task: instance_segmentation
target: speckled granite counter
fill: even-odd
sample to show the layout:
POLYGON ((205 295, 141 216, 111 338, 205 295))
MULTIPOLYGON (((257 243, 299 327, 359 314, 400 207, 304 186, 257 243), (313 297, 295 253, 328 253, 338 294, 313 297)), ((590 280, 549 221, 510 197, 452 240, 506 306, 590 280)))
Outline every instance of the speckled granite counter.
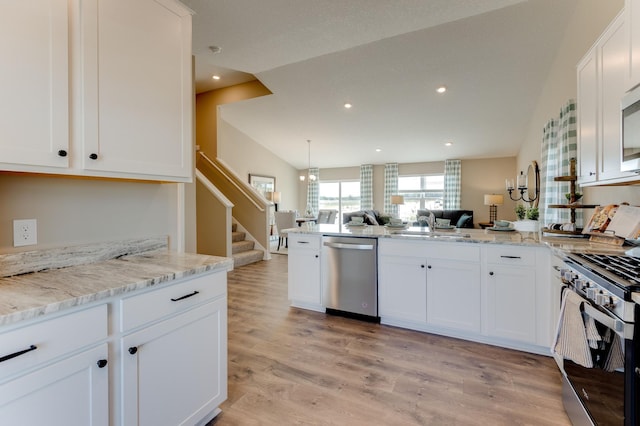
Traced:
POLYGON ((183 253, 168 252, 166 237, 158 237, 61 248, 57 249, 0 255, 0 306, 0 326, 38 317, 50 313, 189 276, 217 270, 233 270, 233 260, 229 258, 183 253))
POLYGON ((306 224, 298 228, 289 229, 288 232, 308 234, 336 236, 354 236, 435 241, 467 242, 472 243, 506 244, 530 246, 547 246, 554 252, 559 254, 568 251, 593 252, 614 254, 624 252, 629 246, 620 247, 594 242, 590 242, 588 238, 546 235, 542 236, 537 232, 505 231, 495 231, 488 229, 469 229, 465 228, 450 230, 437 230, 436 236, 419 235, 429 228, 412 227, 405 230, 392 229, 382 226, 372 226, 354 227, 322 224, 318 225, 306 224))

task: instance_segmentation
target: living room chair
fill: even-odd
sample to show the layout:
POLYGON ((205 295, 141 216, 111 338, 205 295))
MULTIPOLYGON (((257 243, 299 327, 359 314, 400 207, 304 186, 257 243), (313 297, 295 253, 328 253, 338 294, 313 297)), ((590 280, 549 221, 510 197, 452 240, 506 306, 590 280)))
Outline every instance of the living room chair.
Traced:
POLYGON ((278 211, 278 212, 274 212, 275 222, 278 234, 278 243, 277 250, 279 251, 281 245, 284 242, 286 248, 288 248, 288 234, 285 230, 297 227, 296 218, 296 211, 278 211))
POLYGON ((329 209, 322 209, 324 210, 319 210, 318 215, 317 223, 320 224, 331 224, 335 223, 336 216, 337 214, 337 210, 329 209))

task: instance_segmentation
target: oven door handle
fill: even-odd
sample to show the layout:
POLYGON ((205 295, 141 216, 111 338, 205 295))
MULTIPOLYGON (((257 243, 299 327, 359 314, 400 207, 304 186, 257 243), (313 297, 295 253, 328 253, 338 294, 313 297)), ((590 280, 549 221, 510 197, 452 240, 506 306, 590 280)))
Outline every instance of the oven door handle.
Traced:
POLYGON ((633 335, 633 325, 629 324, 626 324, 622 321, 611 317, 601 312, 585 301, 583 304, 583 310, 585 313, 615 332, 625 339, 632 339, 633 335))

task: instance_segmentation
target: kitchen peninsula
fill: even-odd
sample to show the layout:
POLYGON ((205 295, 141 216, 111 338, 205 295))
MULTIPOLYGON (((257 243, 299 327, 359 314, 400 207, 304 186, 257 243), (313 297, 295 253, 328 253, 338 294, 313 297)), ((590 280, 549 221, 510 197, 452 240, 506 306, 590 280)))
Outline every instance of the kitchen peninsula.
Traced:
POLYGON ((166 236, 12 254, 0 255, 0 323, 0 424, 44 424, 55 415, 57 423, 68 425, 148 424, 204 424, 219 413, 218 406, 226 399, 227 389, 226 273, 233 268, 233 261, 227 258, 168 252, 166 236))
POLYGON ((336 225, 315 225, 289 231, 289 297, 292 306, 324 312, 323 289, 330 273, 327 269, 325 248, 322 241, 325 236, 377 237, 378 311, 380 323, 475 341, 519 350, 548 355, 560 305, 560 291, 558 280, 553 279, 554 258, 548 246, 549 240, 561 246, 568 244, 590 244, 584 240, 572 242, 556 237, 543 240, 538 233, 513 231, 508 232, 474 229, 460 229, 431 233, 425 228, 410 228, 406 230, 393 230, 382 226, 340 227, 336 225))

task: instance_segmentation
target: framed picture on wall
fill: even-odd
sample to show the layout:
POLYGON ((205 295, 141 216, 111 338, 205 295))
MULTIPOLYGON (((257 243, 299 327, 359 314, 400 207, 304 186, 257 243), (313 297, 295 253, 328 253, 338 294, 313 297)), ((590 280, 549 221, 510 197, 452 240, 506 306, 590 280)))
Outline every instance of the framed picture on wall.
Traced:
POLYGON ((249 184, 253 187, 259 192, 266 198, 267 192, 275 192, 275 177, 252 174, 249 174, 249 184))

